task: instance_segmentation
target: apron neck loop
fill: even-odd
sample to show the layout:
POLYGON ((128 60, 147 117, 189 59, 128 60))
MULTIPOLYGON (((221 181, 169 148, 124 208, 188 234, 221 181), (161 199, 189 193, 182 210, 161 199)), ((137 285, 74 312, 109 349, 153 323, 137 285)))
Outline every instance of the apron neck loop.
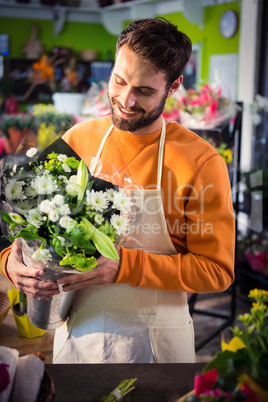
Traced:
MULTIPOLYGON (((165 142, 166 126, 164 118, 162 116, 162 128, 160 138, 158 156, 157 180, 157 189, 160 190, 161 188, 162 170, 163 166, 163 162, 164 146, 165 142)), ((108 137, 111 133, 113 129, 114 125, 111 125, 102 140, 97 153, 91 164, 90 169, 91 174, 94 175, 95 171, 101 155, 105 143, 108 137)))

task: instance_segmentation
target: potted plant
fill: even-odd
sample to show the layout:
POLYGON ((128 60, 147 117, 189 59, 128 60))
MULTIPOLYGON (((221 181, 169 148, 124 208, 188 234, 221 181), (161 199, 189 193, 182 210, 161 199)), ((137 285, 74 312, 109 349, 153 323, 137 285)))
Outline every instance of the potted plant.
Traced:
POLYGON ((228 344, 223 338, 222 345, 222 351, 218 352, 214 358, 205 367, 202 372, 202 375, 195 377, 195 390, 178 401, 185 402, 237 402, 241 401, 248 402, 266 402, 268 399, 268 311, 267 307, 268 299, 268 291, 257 289, 252 289, 249 294, 249 298, 255 299, 249 313, 237 317, 242 324, 231 329, 233 337, 228 344))

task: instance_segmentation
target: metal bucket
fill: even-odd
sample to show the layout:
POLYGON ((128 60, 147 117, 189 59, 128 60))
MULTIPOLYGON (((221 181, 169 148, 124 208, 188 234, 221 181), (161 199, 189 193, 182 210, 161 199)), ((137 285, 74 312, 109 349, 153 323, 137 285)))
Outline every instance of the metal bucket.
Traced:
POLYGON ((70 309, 72 305, 75 295, 76 291, 63 292, 61 288, 59 295, 52 296, 50 300, 45 300, 43 301, 27 296, 27 315, 32 324, 39 328, 47 330, 51 329, 55 329, 61 326, 68 318, 70 309))
MULTIPOLYGON (((76 291, 63 292, 62 286, 58 287, 60 291, 59 295, 51 296, 50 300, 40 300, 27 296, 27 315, 32 324, 33 324, 39 328, 47 330, 50 329, 55 329, 61 326, 67 319, 73 302, 75 297, 76 291)), ((45 272, 45 275, 36 279, 45 280, 50 280, 56 283, 59 278, 70 275, 74 273, 78 274, 78 271, 71 269, 64 269, 56 264, 56 262, 47 262, 43 264, 32 259, 31 255, 34 251, 31 247, 30 241, 26 243, 22 238, 20 244, 22 252, 23 261, 25 265, 39 270, 44 268, 45 272)))

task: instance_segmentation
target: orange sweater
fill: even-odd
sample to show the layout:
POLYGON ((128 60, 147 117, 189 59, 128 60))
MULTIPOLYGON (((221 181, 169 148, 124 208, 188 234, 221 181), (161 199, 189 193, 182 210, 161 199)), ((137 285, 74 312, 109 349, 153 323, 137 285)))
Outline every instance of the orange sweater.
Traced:
MULTIPOLYGON (((163 204, 169 232, 178 254, 170 256, 150 254, 142 250, 135 250, 122 248, 120 270, 115 283, 127 283, 134 286, 174 291, 201 292, 211 292, 222 291, 229 287, 234 278, 234 261, 235 227, 230 195, 231 191, 227 169, 224 160, 209 144, 194 133, 175 122, 167 125, 162 178, 163 204)), ((114 128, 106 142, 100 159, 113 165, 130 175, 133 180, 145 188, 152 188, 156 185, 157 175, 158 150, 160 131, 147 135, 134 135, 114 128)), ((111 124, 110 116, 80 123, 70 129, 63 138, 89 166, 91 157, 96 155, 101 140, 111 124)), ((1 253, 0 271, 6 276, 5 265, 9 251, 9 247, 1 253)))

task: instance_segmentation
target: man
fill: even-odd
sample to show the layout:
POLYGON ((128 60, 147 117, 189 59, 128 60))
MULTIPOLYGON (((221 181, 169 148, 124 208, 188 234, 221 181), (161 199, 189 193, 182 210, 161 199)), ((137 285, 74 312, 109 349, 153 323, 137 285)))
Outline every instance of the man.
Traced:
POLYGON ((16 244, 2 253, 2 270, 19 289, 31 296, 43 300, 58 293, 58 284, 62 284, 65 291, 79 289, 68 321, 56 331, 54 347, 54 363, 191 362, 195 361, 193 324, 188 310, 187 292, 213 292, 222 291, 229 287, 234 277, 234 221, 232 211, 228 205, 230 190, 229 180, 225 162, 215 150, 197 135, 175 122, 165 121, 161 116, 166 98, 172 95, 182 83, 182 73, 191 53, 191 42, 186 35, 178 31, 175 26, 163 19, 143 19, 131 23, 118 38, 114 68, 111 75, 108 93, 112 111, 112 119, 110 116, 78 124, 68 131, 63 138, 89 166, 89 157, 96 156, 95 163, 100 159, 116 166, 119 171, 127 174, 144 188, 144 207, 140 222, 134 234, 120 249, 120 261, 112 261, 100 256, 96 271, 61 278, 57 284, 36 280, 43 274, 21 264, 21 252, 16 244))

